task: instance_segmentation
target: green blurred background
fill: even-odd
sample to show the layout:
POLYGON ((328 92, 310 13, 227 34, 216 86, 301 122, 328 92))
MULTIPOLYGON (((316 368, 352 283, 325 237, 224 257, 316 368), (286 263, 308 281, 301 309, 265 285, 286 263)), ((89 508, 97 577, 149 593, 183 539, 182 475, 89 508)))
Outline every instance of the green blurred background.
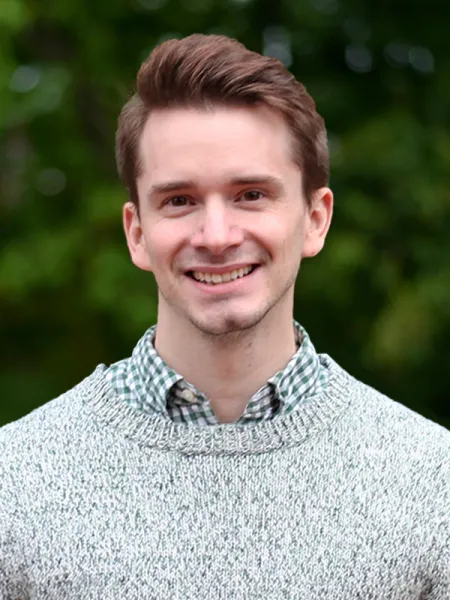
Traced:
POLYGON ((430 418, 450 427, 448 392, 450 381, 450 112, 450 8, 440 1, 358 0, 0 0, 0 425, 15 419, 79 382, 100 362, 108 364, 128 355, 144 330, 156 321, 156 291, 152 277, 135 269, 129 260, 121 227, 121 204, 127 199, 116 175, 114 160, 114 133, 119 110, 131 92, 137 68, 154 45, 163 40, 196 32, 229 34, 253 49, 278 57, 307 85, 328 125, 331 151, 332 183, 336 200, 334 223, 323 255, 303 264, 297 287, 296 316, 309 331, 318 350, 328 353, 359 378, 430 418))

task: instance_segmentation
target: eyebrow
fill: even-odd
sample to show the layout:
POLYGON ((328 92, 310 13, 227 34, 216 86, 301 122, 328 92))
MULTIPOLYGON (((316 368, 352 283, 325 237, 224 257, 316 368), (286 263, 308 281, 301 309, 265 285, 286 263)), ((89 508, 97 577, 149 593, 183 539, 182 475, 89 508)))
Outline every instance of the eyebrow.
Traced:
MULTIPOLYGON (((233 187, 239 186, 256 185, 264 185, 272 187, 279 191, 283 190, 283 183, 281 179, 277 177, 269 175, 251 175, 249 176, 236 177, 227 181, 226 184, 233 187)), ((169 193, 185 189, 192 189, 198 187, 198 186, 194 180, 174 180, 171 181, 156 183, 151 186, 148 193, 148 197, 151 197, 155 195, 169 193)))
POLYGON ((173 181, 164 182, 153 184, 150 188, 148 194, 149 197, 158 194, 168 193, 182 189, 191 188, 196 187, 195 182, 191 180, 175 180, 173 181))
POLYGON ((259 185, 263 185, 275 188, 276 190, 280 191, 284 188, 282 179, 271 175, 256 175, 252 176, 240 177, 230 180, 230 185, 235 186, 259 185))

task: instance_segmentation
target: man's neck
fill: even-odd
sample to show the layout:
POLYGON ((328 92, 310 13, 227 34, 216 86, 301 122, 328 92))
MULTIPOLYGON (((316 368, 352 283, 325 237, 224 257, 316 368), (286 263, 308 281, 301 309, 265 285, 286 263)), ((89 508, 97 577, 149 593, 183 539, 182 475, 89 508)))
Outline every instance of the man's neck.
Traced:
POLYGON ((268 314, 263 322, 251 329, 225 336, 213 336, 204 334, 189 324, 179 324, 175 327, 172 319, 170 324, 164 319, 158 319, 155 347, 165 362, 199 390, 206 395, 219 421, 224 422, 235 422, 243 413, 251 397, 278 371, 283 369, 296 351, 296 343, 292 315, 288 313, 284 318, 279 316, 275 319, 268 314))

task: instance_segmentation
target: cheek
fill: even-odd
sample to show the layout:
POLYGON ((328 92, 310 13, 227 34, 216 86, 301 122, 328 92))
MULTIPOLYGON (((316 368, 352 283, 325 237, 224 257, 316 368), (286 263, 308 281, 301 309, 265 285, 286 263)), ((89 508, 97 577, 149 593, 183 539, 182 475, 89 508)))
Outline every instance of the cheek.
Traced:
POLYGON ((154 266, 154 271, 162 273, 170 267, 172 263, 177 257, 185 242, 185 236, 183 232, 183 227, 173 221, 167 222, 162 221, 149 228, 146 232, 146 237, 147 251, 154 266))
POLYGON ((304 234, 303 227, 303 220, 296 215, 291 218, 286 218, 286 215, 273 214, 263 223, 255 224, 253 229, 255 238, 259 239, 261 244, 268 250, 273 259, 286 263, 296 259, 297 255, 300 256, 303 243, 304 234))

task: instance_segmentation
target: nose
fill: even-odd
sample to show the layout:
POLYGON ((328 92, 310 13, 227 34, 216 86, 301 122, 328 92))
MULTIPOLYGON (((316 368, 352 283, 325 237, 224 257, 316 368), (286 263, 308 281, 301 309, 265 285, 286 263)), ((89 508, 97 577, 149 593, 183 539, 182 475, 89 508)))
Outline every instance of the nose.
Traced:
POLYGON ((240 245, 243 240, 243 231, 238 225, 232 213, 232 209, 224 202, 219 199, 215 199, 214 201, 206 202, 199 216, 198 228, 191 241, 192 245, 197 248, 203 248, 208 250, 212 253, 218 255, 222 253, 230 247, 240 245))

